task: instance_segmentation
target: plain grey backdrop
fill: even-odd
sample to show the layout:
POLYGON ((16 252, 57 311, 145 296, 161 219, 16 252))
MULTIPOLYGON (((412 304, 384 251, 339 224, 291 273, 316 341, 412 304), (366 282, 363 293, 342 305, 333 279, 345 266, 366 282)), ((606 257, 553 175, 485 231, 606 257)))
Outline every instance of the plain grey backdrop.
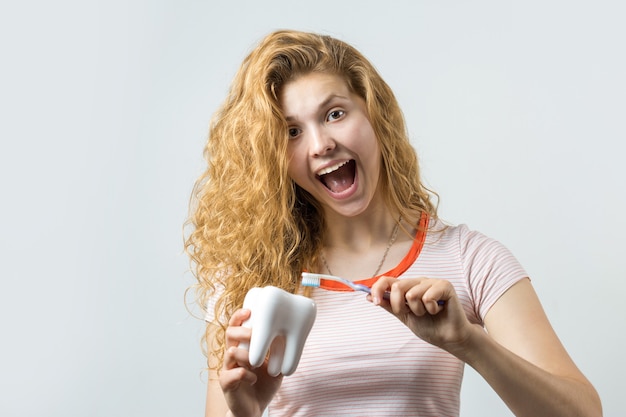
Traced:
MULTIPOLYGON (((0 219, 0 416, 198 416, 203 414, 205 390, 204 360, 199 345, 202 322, 190 316, 184 305, 184 290, 194 282, 182 246, 182 227, 193 182, 203 168, 202 150, 211 114, 217 109, 241 60, 263 35, 279 27, 329 33, 353 44, 371 59, 398 95, 428 184, 441 195, 440 215, 451 223, 464 223, 504 242, 527 269, 556 330, 577 364, 599 390, 607 416, 626 416, 623 394, 626 306, 625 221, 626 59, 624 52, 626 7, 619 1, 348 1, 250 1, 132 0, 44 2, 40 0, 0 5, 0 176, 2 196, 0 219)), ((467 369, 462 395, 462 416, 510 416, 496 395, 471 369, 467 369)))

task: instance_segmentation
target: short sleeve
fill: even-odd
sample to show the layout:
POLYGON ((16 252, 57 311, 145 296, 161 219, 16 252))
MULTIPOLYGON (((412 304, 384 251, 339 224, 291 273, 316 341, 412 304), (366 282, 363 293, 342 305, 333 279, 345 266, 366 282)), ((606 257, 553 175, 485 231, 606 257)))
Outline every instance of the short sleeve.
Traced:
POLYGON ((472 297, 474 311, 482 323, 488 311, 503 294, 516 283, 529 276, 519 262, 507 248, 497 240, 488 237, 479 232, 473 231, 463 224, 459 229, 459 239, 460 251, 469 291, 472 297))
POLYGON ((225 290, 222 286, 218 286, 212 295, 208 298, 207 303, 205 307, 206 309, 206 313, 204 318, 207 323, 215 322, 216 316, 215 308, 218 300, 225 290))

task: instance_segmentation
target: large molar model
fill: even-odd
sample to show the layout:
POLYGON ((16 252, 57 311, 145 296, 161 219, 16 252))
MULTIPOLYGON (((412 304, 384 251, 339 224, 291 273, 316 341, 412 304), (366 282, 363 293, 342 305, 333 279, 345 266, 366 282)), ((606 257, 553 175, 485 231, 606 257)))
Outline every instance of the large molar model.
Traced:
POLYGON ((273 286, 269 286, 261 288, 257 287, 250 289, 244 300, 243 308, 251 310, 250 318, 242 325, 252 329, 251 337, 249 346, 243 343, 239 346, 248 349, 250 365, 255 368, 261 366, 269 350, 268 373, 272 376, 276 376, 281 373, 286 376, 291 375, 296 369, 299 362, 306 339, 314 323, 316 315, 316 306, 312 299, 302 296, 292 294, 273 286))

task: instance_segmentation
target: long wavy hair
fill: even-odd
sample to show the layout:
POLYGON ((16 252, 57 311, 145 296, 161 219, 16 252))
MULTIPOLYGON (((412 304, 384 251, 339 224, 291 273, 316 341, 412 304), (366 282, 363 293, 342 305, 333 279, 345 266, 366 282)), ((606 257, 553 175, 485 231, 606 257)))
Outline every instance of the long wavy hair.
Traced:
POLYGON ((325 225, 321 208, 311 195, 296 185, 287 174, 288 127, 279 104, 280 93, 285 84, 311 72, 328 73, 342 77, 351 91, 364 99, 369 119, 380 145, 382 161, 380 184, 387 205, 406 219, 415 218, 415 213, 425 212, 436 218, 436 208, 430 199, 433 193, 422 184, 417 156, 409 140, 402 112, 392 91, 369 61, 353 47, 341 41, 325 35, 284 30, 268 34, 244 60, 234 79, 226 100, 213 117, 204 153, 208 167, 197 181, 193 190, 188 223, 192 228, 185 238, 185 249, 191 259, 193 271, 198 281, 194 286, 197 301, 203 309, 211 297, 216 297, 214 316, 218 326, 209 339, 208 325, 203 345, 211 367, 220 367, 225 344, 224 333, 228 319, 235 310, 241 307, 246 293, 251 287, 273 285, 294 293, 299 290, 299 276, 304 269, 317 270, 325 225), (211 357, 218 360, 211 366, 211 357))

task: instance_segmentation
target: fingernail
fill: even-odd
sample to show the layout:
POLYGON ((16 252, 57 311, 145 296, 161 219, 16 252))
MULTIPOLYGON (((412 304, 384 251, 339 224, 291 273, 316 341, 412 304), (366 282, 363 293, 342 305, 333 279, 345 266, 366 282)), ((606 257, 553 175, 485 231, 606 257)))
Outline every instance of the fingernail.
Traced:
POLYGON ((379 305, 380 303, 381 302, 379 297, 375 296, 374 296, 372 300, 373 300, 374 305, 379 305))

